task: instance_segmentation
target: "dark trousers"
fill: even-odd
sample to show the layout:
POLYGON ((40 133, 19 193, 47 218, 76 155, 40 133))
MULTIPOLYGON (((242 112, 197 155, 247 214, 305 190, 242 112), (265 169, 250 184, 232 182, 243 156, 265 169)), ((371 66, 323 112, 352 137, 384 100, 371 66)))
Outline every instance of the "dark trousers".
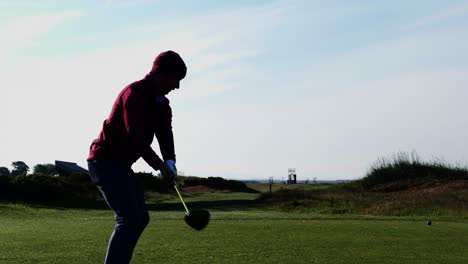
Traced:
POLYGON ((110 264, 130 263, 133 251, 141 234, 149 221, 149 216, 147 208, 145 204, 143 188, 132 170, 130 165, 122 161, 108 160, 93 160, 88 162, 89 173, 92 181, 100 191, 110 208, 114 211, 116 224, 108 245, 105 263, 110 264))

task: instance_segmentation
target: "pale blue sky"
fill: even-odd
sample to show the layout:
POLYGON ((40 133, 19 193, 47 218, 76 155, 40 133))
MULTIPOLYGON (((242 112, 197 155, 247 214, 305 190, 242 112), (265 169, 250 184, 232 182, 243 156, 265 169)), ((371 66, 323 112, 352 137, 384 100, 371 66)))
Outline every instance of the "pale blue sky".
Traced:
MULTIPOLYGON (((188 65, 188 75, 182 82, 182 88, 169 96, 173 109, 177 161, 178 169, 189 175, 218 176, 241 179, 250 178, 286 177, 288 167, 296 168, 299 179, 351 179, 362 177, 375 159, 400 151, 417 151, 424 159, 440 158, 464 164, 468 161, 468 124, 463 120, 468 113, 466 101, 468 93, 468 1, 131 1, 0 1, 0 79, 4 99, 0 107, 2 126, 0 130, 0 166, 9 166, 12 161, 23 160, 32 167, 39 163, 52 163, 56 159, 72 161, 84 166, 89 144, 97 135, 119 91, 130 82, 142 78, 150 69, 152 60, 159 52, 169 49, 179 52, 188 65)), ((143 161, 138 161, 133 169, 151 171, 143 161)))

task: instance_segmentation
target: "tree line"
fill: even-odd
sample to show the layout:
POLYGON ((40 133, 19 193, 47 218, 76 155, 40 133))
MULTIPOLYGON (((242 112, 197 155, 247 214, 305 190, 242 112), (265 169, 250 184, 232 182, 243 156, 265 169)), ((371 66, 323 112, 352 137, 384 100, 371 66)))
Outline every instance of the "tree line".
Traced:
POLYGON ((89 202, 93 202, 99 199, 99 194, 96 188, 91 182, 87 173, 80 173, 57 177, 58 173, 55 168, 55 164, 38 164, 33 167, 32 173, 30 173, 30 168, 24 161, 15 161, 11 163, 12 168, 11 172, 7 167, 0 166, 0 201, 51 204, 66 206, 73 204, 78 205, 89 202))
MULTIPOLYGON (((6 167, 1 166, 0 169, 0 177, 9 177, 26 176, 30 170, 29 166, 24 162, 22 161, 15 161, 11 164, 13 168, 11 171, 6 167)), ((34 166, 33 170, 33 174, 38 174, 42 175, 55 176, 57 175, 54 164, 38 164, 34 166)))
MULTIPOLYGON (((33 172, 29 174, 30 168, 24 161, 16 161, 11 163, 13 168, 11 171, 5 167, 0 167, 0 201, 52 204, 64 206, 87 206, 103 199, 98 190, 91 181, 88 173, 76 173, 64 176, 59 176, 53 164, 38 164, 33 167, 33 172)), ((204 178, 192 176, 178 176, 179 183, 182 188, 186 187, 203 185, 208 187, 213 190, 217 190, 241 192, 257 192, 247 187, 245 183, 238 181, 224 179, 220 177, 212 177, 204 178)), ((175 192, 172 184, 152 173, 144 172, 136 172, 135 175, 142 184, 146 192, 169 193, 175 192)))

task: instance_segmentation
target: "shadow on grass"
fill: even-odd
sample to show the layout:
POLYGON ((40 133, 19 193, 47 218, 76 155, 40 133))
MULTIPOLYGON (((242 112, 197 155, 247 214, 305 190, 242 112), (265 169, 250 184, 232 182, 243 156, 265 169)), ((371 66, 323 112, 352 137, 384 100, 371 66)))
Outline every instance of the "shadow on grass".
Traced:
POLYGON ((19 204, 27 206, 34 208, 48 208, 60 210, 75 209, 91 210, 108 209, 107 203, 103 200, 93 201, 75 201, 77 200, 71 201, 42 201, 20 200, 9 200, 5 201, 0 201, 0 203, 15 204, 19 204))
MULTIPOLYGON (((236 209, 241 209, 256 208, 260 206, 258 202, 254 200, 217 200, 213 201, 197 201, 185 202, 189 210, 198 209, 209 209, 221 211, 230 211, 236 209)), ((185 210, 181 202, 173 202, 169 203, 155 203, 147 204, 149 210, 164 211, 176 211, 185 210)))
MULTIPOLYGON (((17 200, 15 201, 0 201, 7 203, 14 203, 23 204, 35 208, 49 208, 61 210, 74 209, 93 210, 110 209, 104 200, 90 201, 25 201, 17 200)), ((226 200, 204 201, 196 201, 186 202, 187 207, 191 210, 196 209, 213 209, 221 211, 228 211, 236 209, 241 209, 256 208, 261 206, 261 204, 254 200, 242 200, 226 200)), ((161 203, 147 202, 147 206, 149 210, 162 211, 178 211, 185 210, 181 202, 163 202, 161 203)))

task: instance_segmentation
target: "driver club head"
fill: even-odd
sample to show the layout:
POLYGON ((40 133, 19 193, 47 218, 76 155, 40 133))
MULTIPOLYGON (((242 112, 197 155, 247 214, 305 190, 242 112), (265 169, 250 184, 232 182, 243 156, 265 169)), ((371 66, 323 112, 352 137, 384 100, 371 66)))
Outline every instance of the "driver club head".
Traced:
POLYGON ((196 230, 199 231, 203 229, 208 225, 210 217, 210 213, 206 210, 200 209, 194 209, 196 210, 191 210, 189 214, 186 214, 184 218, 186 223, 191 227, 196 230))

